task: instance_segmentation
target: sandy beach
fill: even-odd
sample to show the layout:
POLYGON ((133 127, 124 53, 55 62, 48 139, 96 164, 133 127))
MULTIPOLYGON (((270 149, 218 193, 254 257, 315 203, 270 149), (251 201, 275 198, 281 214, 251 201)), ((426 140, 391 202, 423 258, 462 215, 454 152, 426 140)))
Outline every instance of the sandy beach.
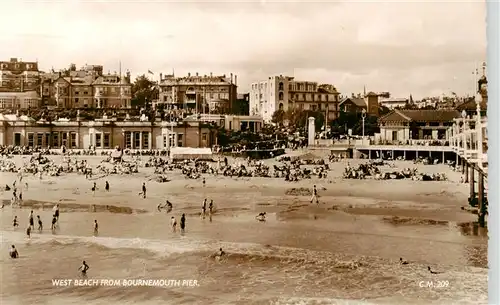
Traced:
MULTIPOLYGON (((108 304, 118 299, 107 288, 97 287, 86 297, 74 287, 61 289, 50 285, 49 278, 70 276, 69 271, 52 269, 59 263, 55 259, 35 254, 37 250, 59 249, 55 257, 71 259, 67 264, 79 265, 80 258, 89 261, 96 277, 124 277, 135 275, 143 267, 134 260, 147 259, 151 265, 148 276, 164 276, 163 272, 199 279, 201 287, 194 289, 155 290, 151 297, 146 297, 143 290, 129 288, 127 293, 143 296, 141 303, 174 298, 174 303, 199 304, 189 297, 202 295, 207 297, 206 304, 250 304, 341 304, 331 300, 371 300, 376 304, 406 303, 413 304, 454 304, 465 299, 464 304, 486 304, 487 278, 487 232, 471 225, 478 217, 459 208, 467 203, 468 184, 460 183, 460 173, 454 172, 446 165, 425 165, 402 161, 391 162, 397 168, 418 168, 419 172, 430 173, 445 172, 449 181, 377 180, 353 180, 341 179, 347 162, 354 166, 367 160, 346 160, 331 164, 327 179, 314 178, 295 182, 285 182, 283 178, 236 178, 206 175, 206 186, 198 179, 187 179, 178 171, 168 173, 169 182, 155 183, 154 169, 141 167, 138 174, 101 177, 96 174, 91 180, 77 174, 63 174, 59 177, 37 177, 28 175, 23 180, 29 187, 23 186, 23 209, 6 207, 1 211, 2 252, 14 241, 22 255, 35 255, 17 263, 45 261, 40 267, 43 280, 31 285, 32 294, 20 294, 28 288, 15 285, 26 280, 7 258, 2 259, 2 278, 15 278, 2 292, 2 300, 19 304, 38 298, 48 305, 56 289, 77 303, 91 295, 95 305, 104 298, 108 304), (61 206, 60 232, 53 236, 47 228, 42 234, 35 233, 29 241, 24 235, 29 209, 42 217, 45 227, 50 227, 51 208, 58 202, 61 206), (171 232, 168 221, 172 215, 178 219, 183 212, 187 216, 187 230, 183 237, 171 232), (229 253, 230 263, 215 266, 204 257, 220 247, 229 253), (204 197, 215 202, 215 212, 211 220, 199 217, 204 197), (418 283, 429 280, 450 282, 449 287, 438 289, 421 288, 418 283), (171 214, 156 211, 156 206, 168 199, 174 204, 171 214), (318 185, 320 204, 309 203, 313 184, 318 185), (100 223, 99 237, 92 237, 94 218, 100 223), (110 266, 115 262, 124 262, 131 273, 118 272, 124 268, 110 266), (443 271, 432 278, 426 269, 428 265, 443 271), (255 221, 255 214, 267 212, 267 222, 255 221), (20 228, 13 232, 12 219, 16 214, 20 221, 20 228), (144 181, 147 187, 147 199, 138 195, 144 181), (400 256, 411 262, 405 269, 398 264, 400 256), (110 192, 103 190, 106 179, 110 184, 110 192), (94 181, 99 188, 94 195, 91 189, 94 181), (273 288, 267 293, 258 292, 266 286, 273 288), (70 255, 68 246, 80 252, 70 255), (151 254, 146 255, 140 249, 154 253, 154 263, 151 254), (41 293, 34 293, 35 286, 41 293)), ((0 185, 11 184, 17 178, 14 173, 0 173, 0 185)), ((74 156, 85 159, 94 166, 100 163, 103 157, 74 156)), ((2 192, 4 203, 10 202, 11 192, 2 192)), ((30 158, 17 156, 13 160, 20 164, 30 158)), ((63 157, 51 156, 57 164, 63 157)), ((267 160, 267 164, 278 164, 277 160, 267 160)), ((149 158, 143 155, 142 162, 149 158)))

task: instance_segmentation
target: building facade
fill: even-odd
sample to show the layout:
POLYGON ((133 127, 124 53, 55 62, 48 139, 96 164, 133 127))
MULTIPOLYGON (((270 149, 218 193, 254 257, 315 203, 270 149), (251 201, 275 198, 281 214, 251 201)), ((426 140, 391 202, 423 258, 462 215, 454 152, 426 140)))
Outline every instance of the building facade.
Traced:
POLYGON ((292 108, 315 111, 325 111, 325 116, 330 120, 337 119, 339 110, 338 107, 339 102, 338 99, 339 94, 335 88, 331 86, 327 89, 323 89, 315 82, 301 81, 297 81, 292 77, 279 75, 281 76, 271 76, 267 80, 251 84, 250 97, 250 115, 257 115, 263 117, 265 122, 270 122, 274 112, 278 110, 286 111, 292 108))
POLYGON ((41 105, 41 99, 37 91, 25 91, 23 92, 0 92, 0 109, 22 109, 39 108, 41 105))
POLYGON ((92 121, 56 121, 52 122, 42 121, 37 122, 25 116, 5 115, 0 115, 0 145, 26 146, 30 147, 53 148, 64 146, 69 149, 88 149, 91 145, 98 149, 111 149, 117 146, 127 149, 167 149, 171 147, 192 147, 196 148, 211 147, 215 142, 215 131, 206 124, 199 122, 160 122, 116 121, 116 119, 103 119, 92 121))
POLYGON ((452 126, 455 119, 460 117, 460 113, 455 110, 400 110, 396 109, 379 118, 380 134, 376 136, 376 140, 393 144, 403 144, 409 141, 422 140, 422 142, 431 140, 436 141, 445 141, 447 130, 452 126))
POLYGON ((54 106, 58 108, 131 108, 132 90, 132 85, 130 81, 130 71, 122 76, 117 73, 102 74, 102 66, 86 66, 77 71, 73 65, 67 70, 42 75, 40 92, 43 106, 54 106))
POLYGON ((211 122, 215 123, 216 126, 224 128, 225 130, 238 131, 243 131, 260 132, 264 124, 262 117, 258 116, 238 115, 229 115, 207 114, 199 114, 197 115, 192 115, 187 117, 184 121, 190 121, 211 122))
POLYGON ((164 75, 160 74, 159 89, 159 99, 156 104, 165 104, 167 109, 177 109, 194 110, 201 113, 213 113, 224 114, 229 113, 235 104, 237 97, 237 76, 231 73, 229 78, 225 75, 219 76, 215 76, 211 73, 203 76, 198 74, 192 75, 189 72, 187 77, 175 77, 175 75, 164 75))
POLYGON ((34 91, 38 89, 40 80, 40 73, 38 69, 38 62, 24 62, 20 59, 12 58, 8 61, 0 61, 0 92, 13 92, 34 91))
POLYGON ((365 99, 360 96, 355 96, 354 94, 350 97, 343 97, 339 103, 339 109, 341 112, 352 113, 361 113, 364 109, 366 112, 367 108, 367 105, 365 99))

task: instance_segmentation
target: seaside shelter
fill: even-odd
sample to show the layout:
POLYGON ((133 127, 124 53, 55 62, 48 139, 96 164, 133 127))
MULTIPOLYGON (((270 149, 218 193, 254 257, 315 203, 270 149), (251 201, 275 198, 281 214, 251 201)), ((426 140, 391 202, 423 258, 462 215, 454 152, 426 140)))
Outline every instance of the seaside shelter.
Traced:
POLYGON ((213 158, 212 152, 211 148, 202 148, 180 147, 173 147, 170 151, 170 155, 171 159, 175 161, 186 160, 198 159, 199 160, 212 160, 213 158))

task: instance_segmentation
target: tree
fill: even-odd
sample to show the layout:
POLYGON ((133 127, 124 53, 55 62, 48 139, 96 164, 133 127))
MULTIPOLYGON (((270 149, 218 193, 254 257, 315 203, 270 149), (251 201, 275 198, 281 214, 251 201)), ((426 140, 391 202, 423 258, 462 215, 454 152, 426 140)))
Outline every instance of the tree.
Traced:
POLYGON ((147 106, 155 99, 157 99, 158 95, 158 89, 155 82, 148 79, 145 74, 137 77, 134 82, 132 86, 132 95, 133 97, 131 102, 132 106, 138 107, 142 107, 147 106))
POLYGON ((281 125, 284 123, 285 117, 285 113, 283 110, 279 109, 280 110, 276 110, 272 115, 271 121, 276 124, 281 125))

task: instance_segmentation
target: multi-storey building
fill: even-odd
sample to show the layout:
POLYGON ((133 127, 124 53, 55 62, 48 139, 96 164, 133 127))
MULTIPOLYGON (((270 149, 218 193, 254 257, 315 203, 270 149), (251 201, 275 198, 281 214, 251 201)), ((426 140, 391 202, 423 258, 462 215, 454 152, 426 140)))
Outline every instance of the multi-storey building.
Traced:
POLYGON ((250 99, 250 115, 261 115, 266 122, 271 121, 272 116, 275 111, 280 110, 286 111, 292 108, 315 111, 325 111, 325 117, 329 120, 337 119, 339 110, 338 107, 339 102, 338 99, 339 93, 332 85, 319 85, 315 82, 301 81, 296 81, 293 77, 281 76, 271 76, 267 80, 251 84, 250 99))
POLYGON ((102 74, 102 66, 87 66, 77 71, 73 64, 69 70, 43 75, 41 85, 41 92, 44 105, 53 105, 59 108, 131 108, 131 97, 132 85, 130 82, 130 72, 127 72, 125 76, 121 76, 115 72, 115 73, 102 74))
POLYGON ((25 109, 36 108, 40 107, 41 103, 41 99, 36 91, 25 91, 23 92, 0 92, 0 109, 25 109))
POLYGON ((39 85, 40 75, 37 62, 24 62, 15 58, 11 58, 10 61, 0 61, 0 92, 20 92, 37 90, 39 85))
POLYGON ((100 149, 112 149, 117 146, 127 149, 168 149, 172 147, 184 147, 203 148, 210 147, 215 144, 216 130, 206 123, 200 122, 155 122, 124 120, 126 121, 118 121, 114 118, 104 118, 93 121, 36 121, 26 116, 19 116, 14 114, 6 115, 0 114, 0 146, 7 146, 11 145, 16 146, 41 147, 43 148, 64 146, 69 149, 86 149, 90 146, 100 149))
POLYGON ((200 76, 197 72, 194 76, 189 73, 187 77, 175 77, 175 75, 168 75, 164 76, 160 73, 159 92, 159 100, 156 104, 161 103, 165 104, 167 109, 192 109, 201 112, 212 112, 221 114, 230 112, 237 98, 237 76, 231 73, 229 78, 224 75, 221 76, 207 75, 200 76))

